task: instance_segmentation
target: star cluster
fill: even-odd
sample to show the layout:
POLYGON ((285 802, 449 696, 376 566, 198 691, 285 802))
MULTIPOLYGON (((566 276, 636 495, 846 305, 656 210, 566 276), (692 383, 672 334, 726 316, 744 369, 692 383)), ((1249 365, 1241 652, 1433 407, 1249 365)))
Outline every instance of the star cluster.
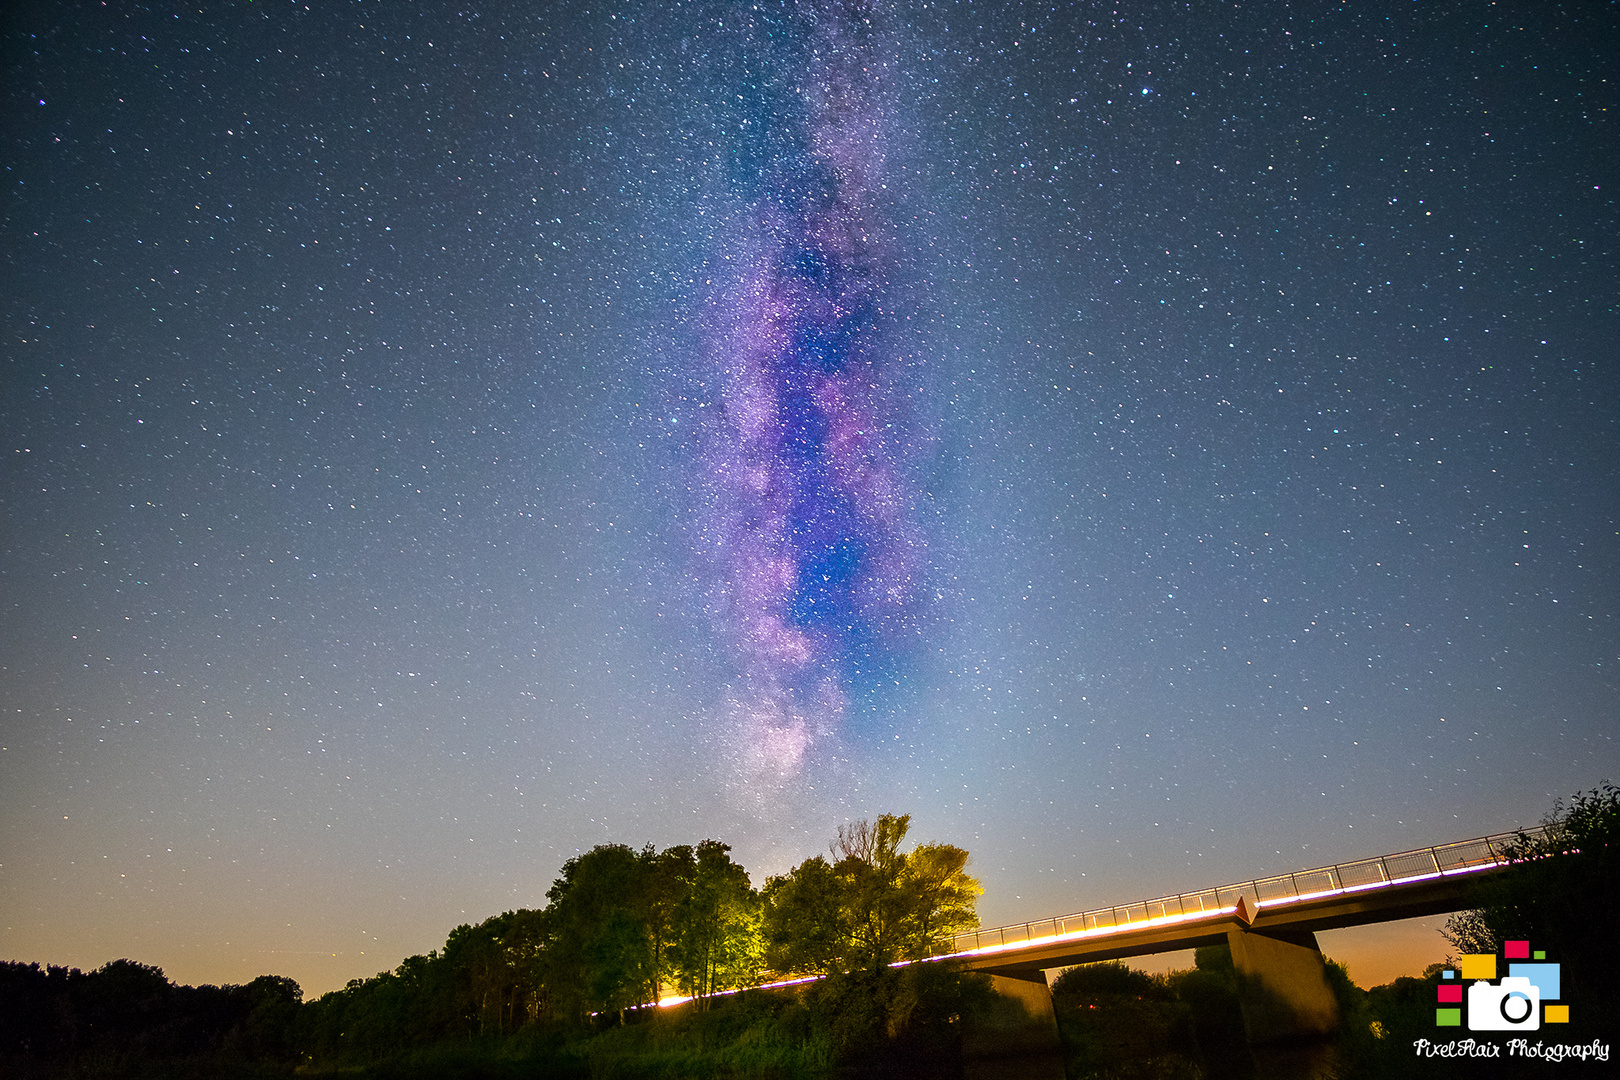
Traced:
MULTIPOLYGON (((436 946, 454 924, 538 902, 564 860, 596 843, 728 841, 757 879, 822 849, 839 823, 912 812, 915 835, 968 847, 992 924, 1506 830, 1615 772, 1617 505, 1613 19, 1606 4, 1248 6, 820 3, 494 4, 449 10, 259 2, 188 9, 30 7, 5 23, 0 527, 0 956, 89 967, 128 955, 192 983, 288 973, 317 994, 436 946)), ((1399 957, 1444 949, 1427 928, 1399 957)))
POLYGON ((714 578, 714 612, 735 656, 739 682, 732 705, 747 783, 798 775, 814 742, 840 732, 851 677, 886 670, 916 637, 927 546, 913 508, 917 498, 897 463, 912 443, 904 414, 906 366, 896 358, 895 259, 881 207, 885 139, 880 57, 856 36, 860 25, 848 12, 824 9, 804 38, 797 107, 769 121, 796 127, 775 137, 778 149, 751 187, 734 246, 735 278, 710 301, 714 336, 704 351, 709 382, 720 387, 696 491, 708 517, 703 535, 714 578))

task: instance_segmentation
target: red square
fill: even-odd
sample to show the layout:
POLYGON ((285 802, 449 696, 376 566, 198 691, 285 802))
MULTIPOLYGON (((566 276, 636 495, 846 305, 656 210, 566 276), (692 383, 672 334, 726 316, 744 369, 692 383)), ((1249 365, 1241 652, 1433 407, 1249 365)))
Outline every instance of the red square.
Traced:
POLYGON ((1453 982, 1448 984, 1443 984, 1438 987, 1438 1002, 1445 1004, 1454 1004, 1461 1003, 1463 999, 1462 986, 1458 983, 1453 982))
POLYGON ((1504 941, 1504 958, 1511 960, 1527 960, 1529 956, 1528 940, 1504 941))

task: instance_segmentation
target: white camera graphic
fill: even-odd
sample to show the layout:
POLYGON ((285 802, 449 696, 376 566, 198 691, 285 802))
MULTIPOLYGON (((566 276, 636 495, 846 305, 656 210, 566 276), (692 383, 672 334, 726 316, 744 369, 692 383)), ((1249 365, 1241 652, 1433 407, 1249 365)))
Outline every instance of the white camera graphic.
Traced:
POLYGON ((1479 980, 1468 987, 1467 995, 1467 1017, 1470 1030, 1479 1031, 1512 1030, 1539 1030, 1541 1015, 1540 990, 1529 978, 1521 976, 1508 976, 1501 979, 1499 985, 1479 980))

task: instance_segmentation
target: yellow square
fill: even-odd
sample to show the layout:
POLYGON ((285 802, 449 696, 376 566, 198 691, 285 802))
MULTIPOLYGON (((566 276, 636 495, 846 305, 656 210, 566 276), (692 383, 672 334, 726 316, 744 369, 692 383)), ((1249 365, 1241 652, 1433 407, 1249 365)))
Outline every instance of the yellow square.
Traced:
POLYGON ((1560 1005, 1546 1004, 1544 1008, 1544 1023, 1569 1023, 1569 1005, 1560 1005))
POLYGON ((1459 957, 1459 966, 1461 978, 1467 980, 1495 980, 1497 959, 1496 954, 1469 954, 1459 957))

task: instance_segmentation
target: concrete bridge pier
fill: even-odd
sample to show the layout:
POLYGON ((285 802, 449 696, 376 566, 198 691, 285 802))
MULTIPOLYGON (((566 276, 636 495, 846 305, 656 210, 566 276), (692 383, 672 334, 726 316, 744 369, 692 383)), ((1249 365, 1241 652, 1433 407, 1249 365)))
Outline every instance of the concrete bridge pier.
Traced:
POLYGON ((1334 1035, 1340 1024, 1338 1003, 1326 981, 1323 957, 1312 932, 1279 928, 1254 929, 1245 903, 1239 900, 1238 921, 1227 929, 1227 937, 1239 982, 1241 1004, 1249 1044, 1254 1048, 1315 1043, 1334 1035))

